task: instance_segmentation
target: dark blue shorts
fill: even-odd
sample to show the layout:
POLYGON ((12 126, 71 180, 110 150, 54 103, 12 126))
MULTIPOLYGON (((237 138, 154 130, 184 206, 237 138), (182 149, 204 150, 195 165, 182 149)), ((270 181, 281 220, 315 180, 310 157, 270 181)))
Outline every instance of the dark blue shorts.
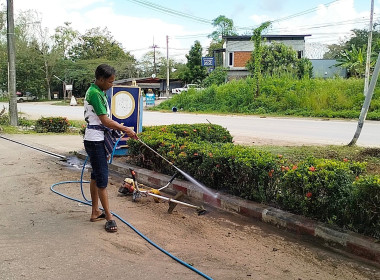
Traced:
POLYGON ((108 184, 108 165, 106 153, 104 143, 104 141, 88 141, 84 140, 84 146, 86 151, 88 155, 92 166, 91 179, 94 179, 96 181, 97 187, 102 188, 106 188, 108 184))

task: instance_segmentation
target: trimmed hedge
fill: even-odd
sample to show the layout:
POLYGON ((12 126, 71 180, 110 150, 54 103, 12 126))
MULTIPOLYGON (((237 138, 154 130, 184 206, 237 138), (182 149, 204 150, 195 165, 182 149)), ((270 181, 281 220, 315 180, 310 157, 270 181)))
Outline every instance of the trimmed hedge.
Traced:
MULTIPOLYGON (((286 166, 287 160, 280 155, 274 155, 268 152, 259 151, 253 147, 234 145, 231 136, 228 131, 217 125, 198 124, 194 125, 180 125, 148 127, 139 136, 145 143, 175 165, 209 187, 251 200, 262 203, 266 203, 291 212, 309 217, 374 237, 380 239, 380 176, 365 176, 366 163, 354 162, 346 159, 342 161, 312 158, 301 161, 294 165, 286 166)), ((139 142, 132 139, 128 141, 129 152, 135 164, 159 172, 171 175, 175 172, 170 165, 139 142)))

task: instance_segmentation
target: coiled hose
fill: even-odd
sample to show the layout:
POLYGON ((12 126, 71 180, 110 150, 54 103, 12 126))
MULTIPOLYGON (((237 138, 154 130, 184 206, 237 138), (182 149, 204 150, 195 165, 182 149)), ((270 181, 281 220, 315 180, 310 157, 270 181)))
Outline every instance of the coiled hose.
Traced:
MULTIPOLYGON (((51 191, 65 198, 87 205, 92 206, 91 201, 86 198, 83 189, 83 183, 89 183, 89 181, 83 181, 83 176, 86 164, 88 160, 88 155, 84 162, 81 174, 81 181, 65 181, 59 182, 54 184, 50 187, 51 191), (70 183, 80 183, 81 191, 84 200, 77 199, 66 195, 54 189, 57 185, 68 184, 70 183)), ((212 280, 213 279, 182 260, 173 255, 156 244, 144 235, 129 223, 117 214, 113 212, 110 213, 117 218, 122 222, 129 227, 136 233, 146 241, 153 246, 165 254, 186 267, 200 275, 206 279, 212 280)), ((121 138, 121 136, 115 144, 109 163, 112 163, 113 156, 115 151, 115 147, 116 147, 121 138)))

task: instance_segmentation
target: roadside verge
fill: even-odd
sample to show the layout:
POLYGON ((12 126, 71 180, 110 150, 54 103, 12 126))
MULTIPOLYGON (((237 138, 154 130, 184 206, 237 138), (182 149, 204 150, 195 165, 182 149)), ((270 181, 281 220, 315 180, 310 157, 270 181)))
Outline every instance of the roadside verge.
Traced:
MULTIPOLYGON (((302 235, 307 235, 312 237, 318 241, 322 241, 335 248, 341 249, 347 252, 364 258, 374 262, 378 265, 380 264, 380 245, 379 240, 337 228, 297 215, 286 212, 269 206, 246 200, 227 194, 221 193, 215 198, 204 192, 189 182, 181 180, 175 179, 171 185, 166 190, 172 193, 181 191, 189 197, 198 200, 204 204, 228 211, 235 212, 248 217, 259 220, 296 233, 302 235)), ((136 170, 138 182, 150 186, 165 186, 170 179, 170 176, 128 164, 114 161, 108 168, 113 171, 127 177, 130 177, 129 168, 136 170)), ((82 159, 86 159, 86 155, 84 151, 78 151, 77 156, 82 159)))

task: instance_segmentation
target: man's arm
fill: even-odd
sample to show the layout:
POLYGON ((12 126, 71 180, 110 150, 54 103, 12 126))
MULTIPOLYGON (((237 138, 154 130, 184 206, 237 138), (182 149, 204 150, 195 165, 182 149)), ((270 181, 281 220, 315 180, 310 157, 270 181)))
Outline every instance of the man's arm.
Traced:
POLYGON ((109 128, 114 129, 121 131, 125 133, 130 137, 135 139, 139 139, 138 138, 135 132, 131 129, 127 127, 122 125, 115 121, 111 119, 105 114, 101 115, 98 115, 98 116, 100 120, 103 125, 109 128))

